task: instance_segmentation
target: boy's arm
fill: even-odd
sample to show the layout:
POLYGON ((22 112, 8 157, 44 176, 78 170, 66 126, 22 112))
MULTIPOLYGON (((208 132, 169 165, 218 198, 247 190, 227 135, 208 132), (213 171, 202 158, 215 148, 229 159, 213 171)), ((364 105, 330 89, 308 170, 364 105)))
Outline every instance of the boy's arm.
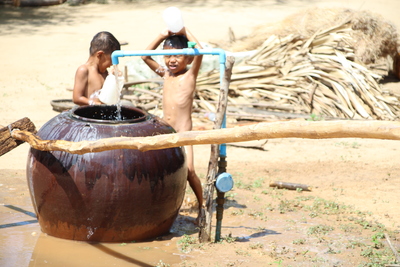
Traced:
MULTIPOLYGON (((142 60, 156 73, 162 77, 163 75, 164 77, 164 72, 158 71, 160 68, 161 67, 159 63, 154 60, 151 56, 141 56, 142 60)), ((168 30, 165 30, 159 34, 149 45, 146 49, 147 50, 155 50, 169 35, 168 30)))
MULTIPOLYGON (((193 60, 192 65, 190 69, 197 78, 197 76, 198 74, 201 66, 203 55, 199 55, 201 56, 195 56, 193 60)), ((190 42, 195 42, 196 44, 195 48, 203 49, 201 48, 203 48, 200 43, 192 33, 185 27, 183 29, 184 33, 190 42)))
POLYGON ((85 66, 80 66, 77 70, 75 76, 75 81, 73 91, 73 102, 78 105, 89 105, 89 99, 85 96, 85 92, 88 84, 88 70, 85 66))

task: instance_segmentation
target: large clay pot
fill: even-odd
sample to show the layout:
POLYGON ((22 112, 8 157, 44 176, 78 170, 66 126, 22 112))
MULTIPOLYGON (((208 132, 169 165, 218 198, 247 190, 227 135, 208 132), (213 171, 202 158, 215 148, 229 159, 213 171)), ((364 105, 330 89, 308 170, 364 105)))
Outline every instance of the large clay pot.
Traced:
MULTIPOLYGON (((167 233, 170 229, 179 211, 185 193, 187 170, 183 147, 143 152, 129 149, 110 150, 102 152, 79 155, 56 151, 47 152, 31 149, 28 156, 27 169, 27 178, 32 200, 42 231, 53 236, 68 239, 87 241, 117 242, 149 239, 167 233)), ((94 140, 110 137, 130 136, 130 137, 155 135, 173 133, 174 129, 158 118, 135 108, 122 107, 122 121, 116 121, 116 106, 86 106, 63 112, 46 123, 36 134, 41 138, 47 140, 66 140, 71 141, 94 140)))

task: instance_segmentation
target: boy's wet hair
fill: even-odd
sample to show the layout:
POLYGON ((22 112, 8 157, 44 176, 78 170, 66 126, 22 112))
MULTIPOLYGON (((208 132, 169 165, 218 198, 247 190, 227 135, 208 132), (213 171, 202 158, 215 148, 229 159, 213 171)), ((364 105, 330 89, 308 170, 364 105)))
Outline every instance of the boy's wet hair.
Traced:
POLYGON ((163 45, 163 48, 168 47, 179 49, 188 48, 188 40, 186 36, 182 35, 173 35, 166 38, 163 45))
POLYGON ((109 32, 103 31, 98 33, 97 33, 93 38, 90 45, 90 55, 92 55, 99 51, 103 51, 106 54, 111 54, 116 50, 120 50, 120 45, 119 41, 109 32))

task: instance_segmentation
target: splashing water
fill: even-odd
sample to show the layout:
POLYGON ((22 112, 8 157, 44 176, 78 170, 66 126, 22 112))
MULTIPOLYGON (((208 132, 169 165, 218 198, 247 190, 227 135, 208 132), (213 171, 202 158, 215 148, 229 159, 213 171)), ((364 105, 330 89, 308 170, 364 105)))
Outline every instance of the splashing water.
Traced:
POLYGON ((87 227, 88 233, 87 231, 88 235, 87 233, 87 239, 90 240, 90 238, 94 233, 93 229, 89 226, 87 227))
POLYGON ((95 105, 96 102, 94 101, 99 99, 100 91, 99 89, 98 91, 96 91, 89 96, 89 101, 88 99, 89 105, 95 105))
POLYGON ((117 95, 118 93, 119 99, 118 97, 118 102, 116 103, 117 109, 117 120, 122 120, 121 111, 121 93, 122 87, 120 87, 120 83, 119 78, 118 79, 120 72, 119 74, 118 64, 114 64, 113 67, 114 67, 114 71, 116 82, 116 90, 118 90, 117 95))

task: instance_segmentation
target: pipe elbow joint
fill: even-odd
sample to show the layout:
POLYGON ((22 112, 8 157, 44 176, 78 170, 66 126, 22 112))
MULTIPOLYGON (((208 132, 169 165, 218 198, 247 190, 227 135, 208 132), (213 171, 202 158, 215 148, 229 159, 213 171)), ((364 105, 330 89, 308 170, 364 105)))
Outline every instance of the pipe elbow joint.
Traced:
POLYGON ((125 56, 123 51, 121 50, 116 50, 111 54, 112 64, 114 65, 118 65, 119 63, 119 59, 117 58, 121 57, 124 57, 125 56))

